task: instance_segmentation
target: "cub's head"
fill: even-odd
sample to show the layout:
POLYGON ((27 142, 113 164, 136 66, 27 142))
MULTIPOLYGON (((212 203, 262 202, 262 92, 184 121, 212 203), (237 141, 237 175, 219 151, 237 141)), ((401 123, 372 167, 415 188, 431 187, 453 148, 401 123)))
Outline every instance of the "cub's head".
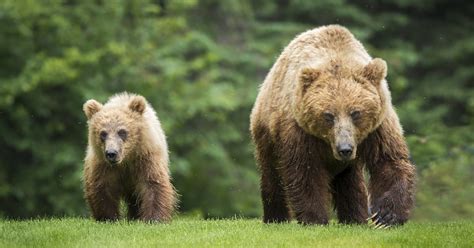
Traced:
POLYGON ((371 132, 375 130, 384 118, 386 109, 385 104, 387 91, 382 88, 387 69, 386 63, 381 59, 374 59, 367 65, 359 70, 343 73, 333 72, 339 68, 337 65, 331 69, 316 69, 308 68, 301 71, 297 88, 297 93, 295 109, 296 119, 299 125, 307 132, 326 141, 331 146, 334 156, 337 160, 348 161, 356 158, 357 147, 371 132))
POLYGON ((143 115, 147 104, 145 99, 140 96, 134 96, 126 103, 114 103, 103 105, 95 100, 88 100, 83 106, 84 112, 88 120, 89 132, 89 144, 92 148, 97 156, 112 165, 118 165, 129 158, 134 155, 137 145, 141 138, 141 133, 143 122, 143 115))

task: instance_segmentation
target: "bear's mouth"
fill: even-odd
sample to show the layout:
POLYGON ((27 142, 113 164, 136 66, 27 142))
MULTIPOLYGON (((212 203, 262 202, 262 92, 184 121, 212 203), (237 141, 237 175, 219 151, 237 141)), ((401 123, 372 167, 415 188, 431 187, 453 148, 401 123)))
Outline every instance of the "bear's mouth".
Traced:
POLYGON ((106 158, 108 157, 105 158, 108 164, 112 166, 115 166, 120 164, 121 160, 118 158, 106 158))
POLYGON ((117 161, 108 161, 109 164, 113 166, 115 166, 119 164, 119 162, 117 161))

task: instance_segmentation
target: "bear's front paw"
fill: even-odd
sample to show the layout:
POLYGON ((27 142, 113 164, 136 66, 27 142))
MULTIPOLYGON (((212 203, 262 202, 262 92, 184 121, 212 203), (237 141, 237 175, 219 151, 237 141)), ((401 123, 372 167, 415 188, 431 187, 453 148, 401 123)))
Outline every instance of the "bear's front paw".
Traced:
POLYGON ((406 216, 398 211, 396 206, 394 206, 393 202, 387 199, 382 199, 373 204, 368 213, 372 215, 367 219, 371 221, 370 225, 376 228, 387 228, 391 226, 400 225, 404 224, 407 220, 406 216))

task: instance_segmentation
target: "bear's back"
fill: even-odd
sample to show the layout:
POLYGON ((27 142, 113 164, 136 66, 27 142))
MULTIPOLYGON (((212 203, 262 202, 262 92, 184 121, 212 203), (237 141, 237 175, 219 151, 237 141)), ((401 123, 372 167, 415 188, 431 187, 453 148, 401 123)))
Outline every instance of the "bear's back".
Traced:
POLYGON ((363 46, 353 35, 350 31, 343 27, 338 25, 329 25, 307 31, 297 36, 283 51, 278 60, 282 60, 287 61, 288 65, 286 72, 285 80, 272 83, 295 84, 301 70, 305 68, 324 68, 336 63, 350 71, 361 68, 368 64, 372 59, 363 46))

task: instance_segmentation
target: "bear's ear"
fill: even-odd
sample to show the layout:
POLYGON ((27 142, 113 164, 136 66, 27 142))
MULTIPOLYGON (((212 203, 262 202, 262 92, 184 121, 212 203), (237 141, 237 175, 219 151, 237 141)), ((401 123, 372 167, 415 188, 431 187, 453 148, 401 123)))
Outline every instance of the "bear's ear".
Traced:
POLYGON ((312 84, 314 82, 320 77, 321 73, 319 70, 311 68, 306 68, 301 71, 301 73, 299 78, 302 88, 304 94, 306 91, 312 84))
POLYGON ((102 109, 103 105, 97 101, 92 99, 90 100, 88 100, 83 106, 83 110, 87 118, 87 119, 91 119, 91 117, 102 109))
POLYGON ((385 61, 379 58, 375 58, 364 67, 362 71, 362 76, 368 80, 373 84, 376 86, 378 86, 382 80, 386 77, 387 73, 387 65, 385 61))
POLYGON ((134 96, 129 105, 130 110, 137 112, 140 114, 143 114, 145 110, 146 106, 146 101, 144 97, 140 96, 134 96))

